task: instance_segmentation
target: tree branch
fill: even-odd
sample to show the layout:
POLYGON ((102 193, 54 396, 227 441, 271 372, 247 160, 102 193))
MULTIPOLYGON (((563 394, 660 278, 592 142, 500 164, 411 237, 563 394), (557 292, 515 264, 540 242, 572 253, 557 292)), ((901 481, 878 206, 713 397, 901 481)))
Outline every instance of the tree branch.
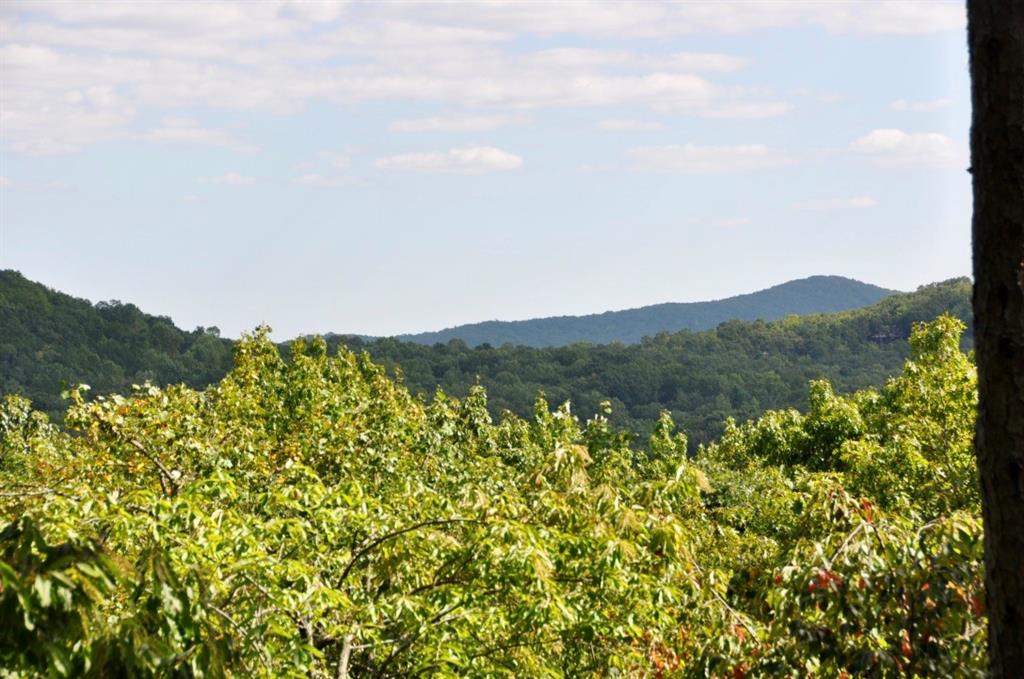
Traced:
POLYGON ((161 487, 165 494, 172 496, 178 492, 179 487, 176 479, 170 470, 161 462, 157 456, 149 452, 143 444, 134 439, 129 439, 128 443, 155 465, 159 469, 161 487))
POLYGON ((360 549, 353 555, 343 571, 339 579, 339 583, 344 583, 353 568, 360 558, 381 544, 387 541, 398 537, 404 534, 426 527, 446 525, 461 523, 472 523, 479 522, 475 519, 471 519, 456 518, 454 519, 431 520, 418 523, 382 536, 372 541, 360 549))
POLYGON ((352 636, 347 634, 344 638, 341 652, 337 668, 336 679, 348 679, 348 667, 352 650, 352 636))

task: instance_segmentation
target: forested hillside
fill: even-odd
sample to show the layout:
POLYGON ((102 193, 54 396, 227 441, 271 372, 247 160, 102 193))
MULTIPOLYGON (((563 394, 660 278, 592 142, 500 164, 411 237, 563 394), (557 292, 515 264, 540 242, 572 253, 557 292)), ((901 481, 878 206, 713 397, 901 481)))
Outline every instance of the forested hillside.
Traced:
POLYGON ((477 382, 488 390, 492 414, 506 409, 524 417, 530 414, 535 396, 542 391, 553 404, 569 401, 583 418, 594 413, 602 400, 611 401, 614 424, 643 433, 650 432, 661 410, 669 410, 690 435, 692 445, 717 437, 726 418, 750 419, 766 409, 806 405, 806 381, 828 377, 842 392, 880 384, 900 366, 908 351, 907 339, 913 324, 948 312, 968 323, 970 318, 970 282, 964 278, 922 287, 917 292, 893 295, 870 307, 841 313, 798 317, 772 322, 727 321, 712 331, 661 333, 636 345, 579 345, 542 349, 507 346, 470 348, 460 341, 429 347, 391 340, 329 339, 332 346, 343 340, 352 349, 364 349, 393 371, 399 367, 403 381, 414 392, 429 396, 437 387, 461 397, 477 382))
POLYGON ((0 591, 0 669, 8 677, 443 677, 983 677, 986 642, 980 511, 972 442, 977 397, 974 365, 960 350, 961 322, 946 316, 914 329, 908 363, 883 387, 840 396, 825 380, 810 384, 808 412, 774 411, 753 422, 728 426, 723 438, 688 458, 686 437, 663 415, 643 450, 601 414, 586 421, 540 402, 529 420, 511 416, 492 423, 482 389, 461 401, 443 398, 426 405, 392 382, 368 358, 343 350, 333 358, 323 341, 295 343, 289 361, 261 334, 237 344, 234 369, 208 390, 147 387, 128 395, 87 401, 75 391, 61 431, 13 395, 0 403, 0 591))
POLYGON ((728 320, 776 320, 795 314, 829 313, 870 305, 895 291, 838 276, 814 276, 791 281, 756 292, 713 301, 686 303, 664 303, 632 309, 579 316, 566 316, 517 321, 490 321, 459 326, 439 331, 397 336, 399 340, 431 345, 457 339, 472 347, 484 344, 499 346, 507 343, 535 347, 562 346, 582 342, 601 344, 617 342, 636 343, 657 333, 684 330, 708 330, 728 320))
MULTIPOLYGON (((767 409, 806 405, 806 381, 826 377, 843 391, 881 384, 905 360, 911 324, 947 312, 967 322, 970 318, 970 282, 962 278, 888 297, 871 307, 836 314, 796 317, 774 322, 728 321, 712 331, 661 333, 635 345, 579 345, 542 349, 512 346, 471 348, 459 341, 429 346, 389 339, 371 341, 333 336, 327 341, 333 350, 339 343, 367 352, 394 373, 398 368, 408 389, 429 399, 438 387, 461 398, 478 382, 488 390, 492 417, 506 410, 529 417, 539 392, 555 404, 570 400, 576 412, 588 417, 605 399, 612 404, 613 423, 646 434, 666 408, 689 433, 692 447, 719 434, 727 416, 745 420, 767 409)), ((232 343, 210 330, 180 331, 168 319, 146 315, 130 304, 103 303, 95 305, 47 289, 10 271, 0 274, 0 391, 27 395, 40 409, 58 418, 63 406, 59 396, 63 384, 88 383, 94 394, 123 392, 148 380, 159 386, 178 382, 199 388, 219 380, 230 367, 232 343)))
POLYGON ((29 397, 37 408, 54 415, 63 411, 67 404, 59 397, 63 387, 79 383, 89 384, 95 393, 125 392, 134 383, 149 381, 158 384, 184 383, 196 387, 203 387, 222 378, 231 365, 231 341, 220 338, 215 328, 186 332, 176 327, 170 319, 146 314, 133 305, 116 302, 100 302, 96 304, 49 289, 9 269, 0 272, 0 394, 17 393, 29 397))

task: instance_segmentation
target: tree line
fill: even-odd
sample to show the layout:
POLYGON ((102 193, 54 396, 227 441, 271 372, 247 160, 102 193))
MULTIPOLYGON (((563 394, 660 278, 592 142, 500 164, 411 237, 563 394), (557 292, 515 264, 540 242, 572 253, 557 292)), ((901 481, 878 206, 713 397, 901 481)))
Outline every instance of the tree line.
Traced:
MULTIPOLYGON (((491 416, 507 411, 528 418, 539 393, 555 405, 570 400, 575 411, 585 417, 596 413, 602 401, 611 403, 613 425, 635 431, 641 441, 652 431, 662 410, 667 410, 689 434, 691 451, 720 434, 726 418, 749 419, 768 409, 807 406, 806 381, 826 377, 842 392, 881 384, 906 358, 911 325, 947 312, 970 323, 970 282, 964 278, 922 287, 913 293, 893 295, 872 306, 841 313, 794 317, 774 322, 730 321, 711 331, 660 333, 637 344, 579 344, 539 349, 511 345, 470 347, 458 340, 428 346, 391 339, 367 340, 349 336, 331 336, 326 339, 332 352, 342 344, 357 352, 365 351, 415 394, 430 400, 439 389, 452 396, 465 397, 476 384, 487 388, 491 416)), ((59 395, 66 386, 86 382, 95 394, 123 393, 147 381, 160 386, 179 383, 200 389, 219 380, 231 367, 233 341, 220 337, 215 328, 181 331, 167 318, 147 315, 131 304, 108 303, 92 304, 48 289, 11 272, 0 272, 0 392, 24 394, 40 409, 59 420, 66 404, 59 395)))

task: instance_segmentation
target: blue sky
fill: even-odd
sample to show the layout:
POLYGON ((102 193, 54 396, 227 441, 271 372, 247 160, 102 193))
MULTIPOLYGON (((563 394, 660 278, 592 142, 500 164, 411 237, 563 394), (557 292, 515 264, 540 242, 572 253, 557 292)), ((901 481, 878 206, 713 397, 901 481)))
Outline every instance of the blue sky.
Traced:
POLYGON ((287 2, 165 3, 7 2, 0 6, 0 265, 79 297, 126 300, 187 327, 216 325, 229 336, 268 322, 280 339, 308 332, 408 333, 489 319, 518 319, 723 297, 818 273, 839 274, 902 290, 969 272, 970 180, 966 171, 970 115, 963 5, 958 2, 578 2, 407 3, 287 2))

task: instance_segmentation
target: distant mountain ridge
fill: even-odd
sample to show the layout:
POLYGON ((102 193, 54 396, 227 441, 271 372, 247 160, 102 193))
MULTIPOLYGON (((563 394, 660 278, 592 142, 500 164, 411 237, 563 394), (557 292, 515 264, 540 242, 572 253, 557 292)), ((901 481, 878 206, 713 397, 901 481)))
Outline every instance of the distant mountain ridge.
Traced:
POLYGON ((661 332, 710 330, 724 322, 734 320, 777 320, 792 315, 839 312, 870 305, 898 292, 845 277, 817 275, 784 283, 755 292, 712 301, 681 303, 664 303, 624 310, 577 316, 560 316, 518 321, 488 321, 463 325, 432 332, 397 335, 398 340, 430 345, 458 339, 470 346, 511 344, 535 347, 562 346, 581 342, 600 344, 619 342, 632 345, 661 332))
MULTIPOLYGON (((541 392, 554 404, 568 400, 584 416, 597 412, 606 400, 612 407, 612 424, 648 434, 663 409, 670 411, 690 437, 691 448, 716 438, 727 416, 743 420, 759 415, 765 409, 806 405, 808 380, 827 377, 840 392, 879 385, 902 365, 912 324, 950 312, 968 325, 967 346, 971 343, 971 281, 958 279, 919 287, 915 292, 890 295, 873 305, 837 313, 794 316, 772 322, 731 320, 710 330, 655 333, 640 343, 586 344, 541 348, 513 346, 471 348, 462 342, 428 345, 387 338, 370 340, 336 334, 325 339, 332 354, 341 343, 358 352, 363 351, 392 374, 398 374, 412 392, 429 400, 438 388, 457 398, 465 397, 476 384, 486 388, 492 417, 506 410, 529 417, 541 392)), ((185 384, 198 388, 219 380, 231 369, 234 342, 212 328, 178 329, 169 318, 147 314, 131 304, 92 302, 52 290, 13 271, 0 271, 0 396, 23 393, 41 410, 58 419, 67 405, 60 395, 64 386, 85 382, 95 395, 129 392, 132 384, 185 384)))

